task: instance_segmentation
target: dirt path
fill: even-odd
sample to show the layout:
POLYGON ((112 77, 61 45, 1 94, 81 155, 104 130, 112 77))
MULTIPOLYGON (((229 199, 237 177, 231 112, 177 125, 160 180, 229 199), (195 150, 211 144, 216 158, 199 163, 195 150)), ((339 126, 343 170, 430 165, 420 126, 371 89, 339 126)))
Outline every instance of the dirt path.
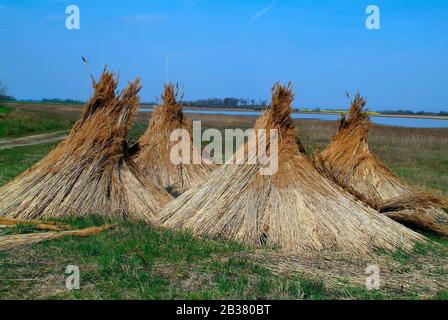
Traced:
POLYGON ((16 138, 0 139, 0 150, 8 149, 16 147, 28 146, 47 143, 56 142, 60 141, 64 139, 68 131, 60 131, 56 132, 42 134, 32 135, 16 138))

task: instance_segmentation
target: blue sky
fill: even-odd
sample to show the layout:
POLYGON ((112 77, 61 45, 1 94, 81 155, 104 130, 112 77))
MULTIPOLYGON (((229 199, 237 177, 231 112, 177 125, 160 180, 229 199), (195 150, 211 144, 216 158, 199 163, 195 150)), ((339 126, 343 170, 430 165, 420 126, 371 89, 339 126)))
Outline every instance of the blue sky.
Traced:
POLYGON ((411 0, 326 0, 292 0, 224 1, 210 0, 138 0, 118 1, 80 0, 6 1, 0 0, 0 79, 8 86, 10 94, 22 99, 59 98, 87 99, 92 94, 88 68, 81 62, 81 54, 89 60, 94 75, 98 76, 105 64, 119 73, 122 85, 140 75, 143 81, 142 100, 148 101, 159 95, 165 80, 165 60, 168 56, 168 80, 181 82, 185 89, 185 99, 233 96, 243 98, 269 99, 271 86, 277 81, 292 81, 296 92, 295 107, 341 108, 347 106, 346 91, 353 92, 359 90, 368 97, 370 108, 376 110, 397 108, 430 111, 448 110, 448 2, 444 0, 415 1, 411 0), (365 26, 365 9, 371 3, 381 8, 381 30, 367 30, 365 26), (65 27, 65 7, 71 4, 79 6, 81 14, 81 29, 69 31, 65 27))

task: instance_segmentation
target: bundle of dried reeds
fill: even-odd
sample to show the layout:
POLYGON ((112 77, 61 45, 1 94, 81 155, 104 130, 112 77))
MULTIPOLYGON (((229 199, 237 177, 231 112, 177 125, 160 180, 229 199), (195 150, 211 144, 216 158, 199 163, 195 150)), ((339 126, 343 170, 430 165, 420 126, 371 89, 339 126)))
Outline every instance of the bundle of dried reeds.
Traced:
MULTIPOLYGON (((407 250, 417 241, 425 238, 375 211, 356 199, 340 187, 319 173, 314 166, 310 158, 305 154, 298 137, 297 131, 291 118, 293 95, 290 86, 286 87, 275 85, 273 89, 271 108, 256 122, 255 129, 278 130, 278 151, 279 167, 277 173, 270 175, 261 175, 259 171, 261 164, 249 164, 248 155, 257 153, 250 149, 257 145, 249 141, 238 150, 234 157, 244 153, 245 163, 241 165, 229 163, 213 171, 205 182, 187 191, 182 195, 165 206, 160 217, 163 226, 176 230, 183 229, 189 230, 195 235, 217 236, 242 242, 249 245, 258 245, 265 244, 292 251, 313 250, 336 250, 354 254, 369 254, 375 247, 391 251, 400 248, 407 250)), ((266 146, 268 150, 272 141, 268 140, 266 146)))
POLYGON ((4 228, 15 227, 21 225, 29 225, 33 227, 34 228, 41 230, 47 230, 56 231, 67 230, 71 228, 69 225, 57 222, 44 221, 32 220, 26 221, 28 220, 13 219, 1 218, 0 216, 0 228, 4 228))
POLYGON ((164 86, 164 92, 162 95, 162 105, 159 107, 155 107, 149 122, 148 128, 144 135, 139 139, 140 150, 135 156, 135 160, 143 172, 155 183, 165 188, 172 194, 176 196, 182 193, 205 178, 211 170, 211 166, 206 164, 202 161, 196 164, 193 160, 194 158, 201 159, 201 150, 193 145, 193 134, 191 121, 185 118, 182 111, 183 107, 177 100, 179 93, 178 85, 170 84, 164 86), (173 146, 179 143, 178 141, 171 141, 170 136, 175 129, 185 129, 189 136, 188 147, 190 151, 190 159, 189 164, 182 163, 178 164, 173 163, 170 158, 170 154, 173 146))
POLYGON ((366 99, 357 94, 352 102, 348 117, 343 116, 340 120, 338 130, 325 150, 319 154, 315 154, 315 165, 321 172, 370 206, 398 221, 411 227, 435 232, 444 235, 448 235, 448 214, 442 209, 448 207, 446 201, 434 197, 426 193, 417 193, 401 179, 388 168, 370 151, 368 143, 368 135, 371 124, 366 108, 366 99))
POLYGON ((83 107, 81 118, 74 126, 66 139, 62 142, 45 158, 11 182, 0 188, 0 216, 29 220, 39 217, 83 216, 93 214, 98 214, 110 217, 138 219, 152 222, 158 209, 173 198, 166 191, 152 184, 142 173, 138 167, 132 160, 126 137, 135 112, 139 104, 140 81, 131 82, 121 93, 116 93, 117 80, 113 73, 104 71, 99 81, 94 83, 94 93, 89 102, 83 107))
POLYGON ((0 251, 15 249, 32 245, 40 242, 57 239, 68 236, 75 236, 84 237, 97 234, 104 231, 115 227, 117 225, 106 225, 99 227, 91 227, 83 229, 54 232, 34 233, 13 235, 3 236, 0 237, 0 251))

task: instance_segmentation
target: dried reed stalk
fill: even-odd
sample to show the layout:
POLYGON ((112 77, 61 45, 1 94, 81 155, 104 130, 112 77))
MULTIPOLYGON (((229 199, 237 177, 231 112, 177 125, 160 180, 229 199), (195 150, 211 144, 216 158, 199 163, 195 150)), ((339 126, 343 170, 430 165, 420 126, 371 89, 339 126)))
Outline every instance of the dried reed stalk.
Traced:
MULTIPOLYGON (((335 250, 354 254, 369 255, 373 249, 382 249, 390 251, 400 248, 406 250, 411 249, 416 241, 424 241, 423 237, 368 207, 333 182, 326 178, 317 171, 311 160, 305 153, 298 137, 297 131, 291 118, 293 96, 290 85, 284 87, 277 84, 273 89, 271 108, 256 122, 255 129, 277 129, 279 133, 278 140, 279 171, 273 175, 261 175, 259 171, 261 164, 248 164, 248 155, 252 153, 250 140, 238 150, 236 156, 243 151, 246 165, 227 164, 213 171, 203 183, 187 191, 178 198, 167 204, 162 211, 160 217, 163 226, 177 230, 186 229, 198 236, 208 235, 239 241, 249 245, 258 246, 264 244, 289 251, 322 250, 335 250)), ((267 149, 272 144, 268 140, 267 149)))
POLYGON ((30 225, 37 229, 42 230, 46 230, 57 231, 66 230, 71 228, 71 226, 57 222, 52 222, 33 220, 28 221, 24 220, 13 219, 1 218, 0 216, 0 228, 9 227, 14 227, 20 225, 30 225))
POLYGON ((205 178, 211 170, 212 166, 206 164, 202 161, 195 165, 192 157, 197 156, 201 160, 201 150, 195 147, 192 140, 193 134, 191 121, 185 118, 182 111, 183 107, 177 100, 179 93, 178 85, 170 84, 164 86, 164 92, 162 95, 162 106, 155 108, 149 121, 148 129, 143 136, 139 139, 140 150, 135 156, 135 160, 143 172, 155 183, 165 188, 171 193, 176 196, 182 193, 205 178), (178 141, 170 141, 170 136, 175 129, 184 129, 189 134, 190 152, 190 164, 174 164, 169 157, 173 146, 179 143, 178 141))
POLYGON ((80 120, 76 123, 67 137, 45 158, 11 182, 0 188, 0 216, 29 220, 38 217, 86 216, 92 214, 98 214, 114 218, 125 218, 143 220, 151 222, 155 221, 155 215, 163 205, 172 199, 166 191, 152 184, 142 173, 136 164, 130 159, 131 152, 126 139, 129 128, 139 104, 138 92, 141 88, 139 79, 131 83, 120 93, 116 93, 118 79, 110 72, 104 71, 99 81, 94 83, 94 93, 90 100, 83 108, 80 120))
POLYGON ((388 216, 408 226, 423 230, 432 231, 444 235, 448 235, 448 215, 443 208, 448 208, 447 201, 436 198, 426 193, 417 193, 387 167, 370 151, 368 143, 368 134, 371 124, 367 111, 365 110, 366 100, 357 94, 352 102, 348 117, 343 116, 339 122, 338 130, 325 150, 319 154, 316 153, 314 161, 316 166, 321 172, 367 204, 388 216))
POLYGON ((40 242, 57 239, 68 236, 75 236, 84 237, 97 234, 110 229, 116 227, 116 225, 106 225, 99 227, 91 227, 82 229, 54 232, 35 233, 4 236, 0 237, 0 251, 15 249, 23 247, 32 245, 40 242))

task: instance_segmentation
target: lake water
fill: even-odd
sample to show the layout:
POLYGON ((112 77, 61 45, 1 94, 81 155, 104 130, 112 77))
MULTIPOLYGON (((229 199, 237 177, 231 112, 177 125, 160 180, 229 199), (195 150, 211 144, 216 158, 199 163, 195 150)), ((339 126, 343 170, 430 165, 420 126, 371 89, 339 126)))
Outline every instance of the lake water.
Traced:
MULTIPOLYGON (((390 126, 396 126, 416 128, 448 128, 448 120, 440 119, 410 118, 404 117, 371 116, 371 119, 374 124, 390 126)), ((208 110, 191 109, 185 108, 184 113, 198 114, 221 115, 244 116, 258 116, 262 113, 258 111, 242 111, 220 110, 206 109, 208 110)), ((297 119, 310 119, 328 121, 335 121, 339 119, 340 115, 338 114, 320 114, 298 113, 297 112, 292 114, 292 118, 297 119)), ((141 108, 140 112, 150 112, 153 110, 149 108, 141 108)))

